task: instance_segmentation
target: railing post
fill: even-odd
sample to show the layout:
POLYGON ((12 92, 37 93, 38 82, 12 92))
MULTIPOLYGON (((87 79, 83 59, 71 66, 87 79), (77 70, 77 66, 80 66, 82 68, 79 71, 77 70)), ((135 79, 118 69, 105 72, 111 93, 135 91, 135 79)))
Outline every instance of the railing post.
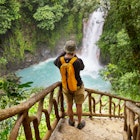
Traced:
MULTIPOLYGON (((101 115, 102 111, 102 99, 100 99, 100 105, 99 112, 101 115)), ((101 96, 101 98, 102 98, 102 97, 101 96)))
POLYGON ((18 135, 19 129, 26 114, 24 112, 23 114, 19 114, 16 122, 13 128, 12 129, 11 134, 10 132, 9 139, 7 140, 16 140, 18 135))
POLYGON ((111 115, 112 113, 111 114, 112 106, 112 97, 109 97, 109 115, 111 119, 111 115))
POLYGON ((124 104, 124 131, 127 131, 127 117, 126 108, 127 110, 126 105, 126 101, 124 104))
POLYGON ((53 99, 54 108, 55 114, 55 115, 58 121, 60 119, 58 111, 58 107, 57 103, 55 99, 53 99))
POLYGON ((50 115, 46 109, 43 109, 44 115, 45 113, 46 123, 48 130, 51 130, 52 129, 50 123, 50 115))
POLYGON ((26 140, 33 140, 32 134, 31 130, 30 123, 28 115, 28 111, 26 114, 27 114, 24 120, 23 121, 23 125, 25 134, 26 140))
POLYGON ((131 140, 132 133, 131 130, 131 120, 130 122, 131 118, 130 120, 131 116, 130 117, 131 113, 131 110, 127 110, 127 132, 128 140, 131 140))
POLYGON ((65 113, 64 106, 64 97, 62 91, 62 83, 59 90, 60 96, 60 106, 61 104, 60 108, 61 114, 62 119, 65 115, 64 111, 65 113))
POLYGON ((38 123, 39 125, 38 120, 37 118, 35 119, 34 119, 33 123, 34 127, 36 140, 41 140, 40 137, 39 129, 37 128, 39 127, 38 123))
POLYGON ((92 113, 91 100, 91 93, 88 93, 89 99, 89 108, 90 116, 88 117, 92 118, 92 113))
POLYGON ((139 125, 138 128, 136 140, 139 140, 140 138, 140 117, 139 115, 138 122, 139 125))

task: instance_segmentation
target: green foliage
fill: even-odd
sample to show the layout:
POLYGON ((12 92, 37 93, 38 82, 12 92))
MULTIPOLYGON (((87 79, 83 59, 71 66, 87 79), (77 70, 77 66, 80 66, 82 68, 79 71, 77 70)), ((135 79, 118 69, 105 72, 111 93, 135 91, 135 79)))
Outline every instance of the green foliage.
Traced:
POLYGON ((137 71, 133 71, 135 72, 128 72, 121 76, 119 80, 118 79, 118 84, 117 86, 119 90, 119 93, 125 96, 126 97, 130 97, 131 99, 135 99, 139 100, 140 98, 139 99, 140 89, 140 85, 139 87, 140 83, 140 79, 139 81, 140 77, 140 73, 137 71))
POLYGON ((4 54, 3 55, 6 59, 8 62, 12 62, 19 61, 21 59, 23 59, 24 53, 24 48, 22 47, 26 46, 22 43, 24 43, 24 40, 21 40, 21 32, 20 34, 16 34, 16 36, 13 35, 8 38, 7 39, 3 41, 4 54), (17 41, 16 39, 17 36, 17 41), (10 52, 10 56, 9 54, 10 52))
POLYGON ((83 29, 83 21, 82 23, 83 19, 83 14, 79 14, 76 16, 75 17, 76 26, 75 24, 76 34, 76 36, 77 42, 81 41, 83 37, 83 31, 82 33, 83 29))
POLYGON ((7 60, 8 61, 12 62, 16 59, 14 58, 18 58, 19 54, 19 50, 16 45, 16 41, 14 37, 15 36, 11 36, 9 39, 8 37, 6 41, 3 41, 4 49, 4 55, 3 53, 4 56, 7 60), (9 55, 10 52, 11 55, 9 55))
POLYGON ((37 10, 37 12, 32 16, 38 21, 37 25, 40 29, 53 30, 55 26, 55 23, 59 21, 60 21, 60 20, 63 16, 63 7, 60 5, 56 5, 52 7, 51 7, 47 5, 43 7, 39 7, 37 10))
MULTIPOLYGON (((0 108, 3 109, 19 104, 20 102, 26 99, 32 94, 37 92, 41 90, 42 89, 32 89, 28 90, 27 88, 29 88, 32 83, 33 82, 29 82, 22 84, 20 84, 20 78, 18 77, 14 74, 10 74, 2 78, 0 78, 0 108)), ((7 140, 10 132, 14 124, 13 124, 17 118, 16 116, 13 117, 0 122, 0 139, 3 140, 7 140)), ((22 130, 19 131, 21 131, 20 133, 22 133, 22 130)), ((22 136, 20 137, 21 139, 22 137, 22 136)), ((24 140, 25 138, 25 137, 23 138, 24 140)), ((20 135, 22 134, 18 134, 20 135)))
POLYGON ((140 3, 136 0, 130 2, 129 0, 124 0, 118 1, 112 0, 110 1, 111 5, 105 22, 104 30, 100 40, 97 45, 101 48, 102 55, 102 59, 106 59, 104 61, 110 62, 106 67, 101 73, 102 75, 112 83, 112 86, 116 93, 126 96, 127 95, 134 99, 134 96, 136 99, 138 95, 139 96, 140 92, 139 88, 140 86, 140 82, 139 77, 140 71, 139 66, 140 68, 140 55, 139 42, 140 34, 138 33, 140 28, 140 16, 138 13, 140 7, 140 3))
POLYGON ((13 105, 19 104, 21 100, 25 99, 27 95, 25 93, 26 89, 24 89, 31 86, 29 85, 33 83, 32 82, 28 82, 23 84, 20 84, 20 78, 18 77, 14 74, 9 74, 11 75, 8 75, 0 79, 0 100, 1 98, 0 108, 5 109, 3 108, 10 107, 13 105))
POLYGON ((31 31, 32 29, 33 28, 29 29, 25 27, 25 29, 23 30, 21 30, 17 28, 14 33, 15 33, 16 42, 15 46, 16 45, 18 46, 16 47, 17 49, 19 45, 19 51, 18 49, 19 53, 18 57, 23 59, 24 57, 25 51, 28 51, 33 52, 34 50, 34 43, 35 43, 37 42, 33 41, 34 33, 35 35, 34 31, 31 31), (29 36, 29 34, 31 35, 33 36, 29 36))
POLYGON ((119 95, 130 98, 130 99, 139 100, 140 98, 139 99, 140 89, 140 75, 139 71, 125 72, 121 71, 117 65, 112 64, 108 64, 104 69, 100 71, 100 73, 104 78, 106 80, 111 82, 113 90, 119 95))
POLYGON ((69 15, 67 23, 67 28, 66 26, 67 33, 71 33, 74 32, 75 28, 74 27, 75 15, 71 14, 72 15, 69 15))
POLYGON ((0 4, 4 4, 6 0, 0 0, 0 4))
POLYGON ((0 122, 0 139, 3 140, 7 140, 8 138, 9 133, 12 127, 12 124, 11 119, 10 119, 0 122))
POLYGON ((117 66, 118 65, 116 65, 109 63, 105 68, 100 71, 100 73, 104 78, 105 80, 109 80, 113 85, 116 84, 117 78, 121 76, 122 74, 122 73, 117 66))
POLYGON ((3 57, 4 55, 4 57, 7 61, 8 62, 12 62, 14 63, 15 61, 18 62, 21 60, 24 60, 25 56, 25 51, 32 52, 30 53, 34 52, 35 48, 34 46, 35 46, 36 41, 34 37, 35 32, 34 30, 32 31, 33 28, 31 27, 30 29, 26 28, 28 26, 23 26, 20 30, 18 26, 15 27, 18 27, 13 29, 13 33, 9 35, 6 39, 3 39, 3 43, 2 46, 4 50, 3 57))
POLYGON ((5 57, 1 57, 0 60, 0 76, 4 74, 4 71, 5 73, 7 69, 6 66, 8 62, 6 58, 5 57))
POLYGON ((54 48, 59 41, 65 39, 65 41, 68 37, 68 40, 70 36, 74 36, 78 43, 79 43, 82 38, 82 30, 83 26, 82 25, 82 21, 83 15, 81 14, 71 14, 69 15, 62 20, 60 24, 60 21, 55 28, 56 29, 52 31, 48 33, 49 32, 39 32, 38 36, 38 40, 42 42, 46 42, 46 43, 50 49, 51 50, 53 51, 54 48))
POLYGON ((14 0, 6 0, 8 1, 2 0, 4 1, 0 1, 0 20, 1 18, 0 23, 0 34, 5 34, 9 28, 10 30, 12 26, 12 22, 20 18, 19 9, 20 11, 20 3, 14 0))
POLYGON ((89 1, 85 0, 74 0, 73 3, 71 11, 75 13, 79 13, 83 14, 84 17, 89 17, 87 16, 91 13, 99 6, 98 1, 94 0, 96 1, 92 0, 87 0, 89 1))
MULTIPOLYGON (((11 75, 8 75, 2 78, 0 78, 0 108, 3 109, 19 104, 22 100, 27 98, 28 96, 27 92, 27 88, 31 86, 29 85, 33 83, 32 82, 28 82, 23 84, 20 84, 20 78, 18 77, 14 74, 9 74, 11 75)), ((13 124, 15 117, 11 117, 13 118, 10 118, 1 122, 0 123, 0 139, 5 140, 9 139, 8 138, 9 133, 11 130, 13 126, 13 124)))
POLYGON ((130 42, 129 38, 124 29, 123 29, 121 30, 120 30, 116 36, 116 40, 117 44, 111 44, 109 50, 109 51, 111 58, 111 63, 113 63, 117 65, 123 72, 123 73, 129 71, 131 71, 133 68, 133 57, 132 48, 130 46, 130 42))
POLYGON ((0 64, 2 65, 6 65, 7 64, 7 60, 3 57, 1 57, 0 60, 0 64))
POLYGON ((0 73, 2 69, 5 70, 6 69, 6 65, 8 62, 6 61, 8 60, 3 57, 1 57, 0 60, 0 73))

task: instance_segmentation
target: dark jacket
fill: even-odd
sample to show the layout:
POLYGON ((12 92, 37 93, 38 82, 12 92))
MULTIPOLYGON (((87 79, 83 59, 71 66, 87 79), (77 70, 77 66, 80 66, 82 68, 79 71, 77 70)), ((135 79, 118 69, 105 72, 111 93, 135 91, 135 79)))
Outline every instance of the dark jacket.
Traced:
MULTIPOLYGON (((81 59, 77 57, 78 58, 73 64, 75 72, 75 77, 77 81, 77 86, 81 86, 83 82, 82 81, 80 74, 80 71, 84 69, 84 64, 82 60, 83 59, 81 59)), ((60 57, 65 55, 67 53, 64 52, 56 58, 54 62, 54 63, 60 70, 61 65, 62 65, 60 61, 60 57)), ((66 64, 67 63, 72 59, 68 58, 66 59, 65 57, 66 64)))

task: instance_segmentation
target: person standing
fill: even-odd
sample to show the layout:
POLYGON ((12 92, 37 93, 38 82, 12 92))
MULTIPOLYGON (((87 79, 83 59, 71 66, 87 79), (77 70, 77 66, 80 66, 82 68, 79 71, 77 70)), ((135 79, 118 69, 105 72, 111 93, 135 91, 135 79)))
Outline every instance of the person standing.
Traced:
POLYGON ((65 97, 67 104, 67 113, 69 117, 68 123, 72 126, 75 126, 75 123, 73 109, 73 104, 75 101, 76 107, 76 108, 78 119, 78 123, 77 127, 78 129, 82 129, 85 125, 85 121, 83 120, 82 119, 82 105, 84 101, 84 93, 85 91, 83 82, 80 75, 80 71, 84 69, 84 64, 82 60, 76 56, 76 45, 75 41, 71 40, 70 40, 65 43, 64 50, 54 61, 55 66, 57 66, 60 70, 61 77, 62 81, 62 87, 63 93, 65 97), (74 69, 74 73, 73 71, 76 81, 75 83, 73 79, 72 80, 73 74, 67 74, 67 72, 65 72, 65 73, 61 71, 63 63, 66 65, 69 63, 71 63, 74 69), (75 88, 72 92, 70 89, 70 86, 74 86, 72 85, 76 84, 76 90, 75 88), (72 78, 71 79, 70 83, 65 83, 68 78, 68 76, 72 78), (66 77, 64 81, 63 78, 65 77, 66 77))

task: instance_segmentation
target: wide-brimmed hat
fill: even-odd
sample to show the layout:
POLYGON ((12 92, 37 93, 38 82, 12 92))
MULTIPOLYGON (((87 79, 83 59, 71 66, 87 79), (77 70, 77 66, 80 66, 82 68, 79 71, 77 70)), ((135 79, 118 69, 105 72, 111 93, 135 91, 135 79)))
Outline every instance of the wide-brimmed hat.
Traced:
POLYGON ((67 53, 74 53, 76 49, 76 45, 75 41, 71 40, 70 40, 66 42, 64 47, 64 51, 67 53))

